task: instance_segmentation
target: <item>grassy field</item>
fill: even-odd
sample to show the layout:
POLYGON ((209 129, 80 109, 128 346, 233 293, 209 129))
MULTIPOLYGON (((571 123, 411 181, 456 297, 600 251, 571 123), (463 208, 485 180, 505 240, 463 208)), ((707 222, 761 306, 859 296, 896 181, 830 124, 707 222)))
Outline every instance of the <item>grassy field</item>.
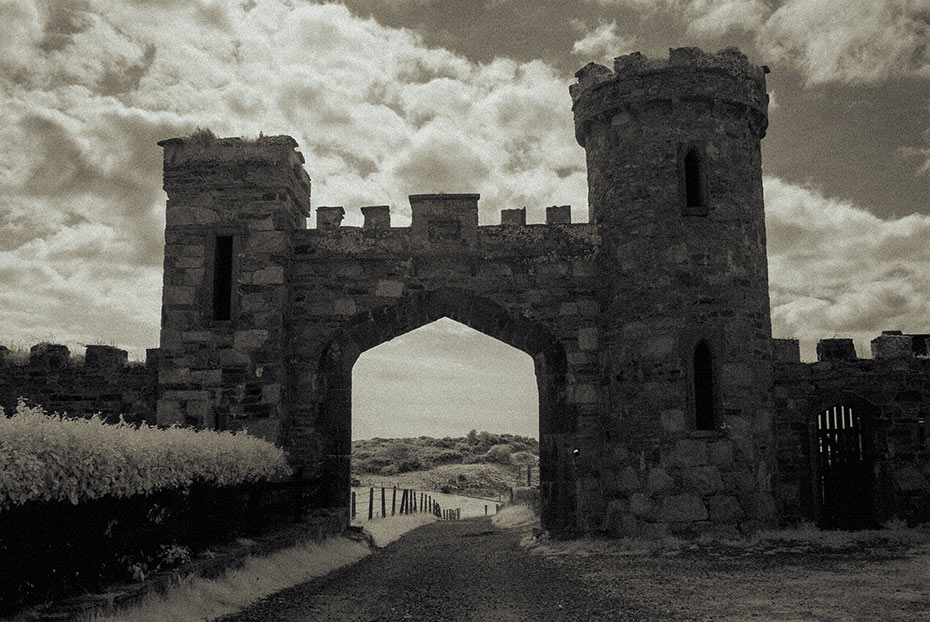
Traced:
POLYGON ((396 439, 372 439, 353 442, 352 477, 361 485, 406 488, 492 498, 498 498, 509 493, 511 486, 525 484, 528 467, 534 478, 538 477, 538 442, 534 439, 511 435, 501 435, 472 431, 465 437, 437 439, 427 437, 396 439))

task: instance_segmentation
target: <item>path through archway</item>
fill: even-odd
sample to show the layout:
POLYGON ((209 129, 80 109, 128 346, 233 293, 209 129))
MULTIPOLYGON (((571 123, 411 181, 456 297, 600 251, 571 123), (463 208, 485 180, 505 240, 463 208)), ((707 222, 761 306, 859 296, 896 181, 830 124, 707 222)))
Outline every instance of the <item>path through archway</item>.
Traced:
POLYGON ((541 324, 506 310, 495 303, 467 291, 449 288, 418 293, 404 298, 395 306, 383 307, 354 316, 333 334, 320 359, 318 378, 320 397, 317 428, 324 437, 322 441, 325 455, 324 472, 327 487, 325 503, 332 508, 346 508, 350 497, 351 425, 352 407, 352 369, 361 353, 384 342, 441 318, 447 317, 525 352, 533 359, 539 400, 540 474, 541 517, 544 528, 561 534, 575 529, 575 478, 572 466, 570 436, 576 431, 577 415, 565 398, 566 358, 564 349, 557 339, 541 324))

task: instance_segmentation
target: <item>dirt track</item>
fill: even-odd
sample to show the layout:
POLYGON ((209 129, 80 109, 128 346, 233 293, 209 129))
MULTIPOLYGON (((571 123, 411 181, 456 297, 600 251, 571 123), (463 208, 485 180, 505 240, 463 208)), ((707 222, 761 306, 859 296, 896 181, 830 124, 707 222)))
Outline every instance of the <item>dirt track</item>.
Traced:
POLYGON ((523 620, 639 620, 635 617, 607 618, 596 602, 584 597, 585 592, 577 576, 562 564, 533 554, 520 547, 518 533, 494 528, 487 519, 454 522, 437 522, 415 530, 399 541, 354 565, 264 599, 236 615, 223 618, 224 622, 269 621, 375 621, 414 620, 418 621, 489 620, 505 622, 523 620))
POLYGON ((486 519, 428 524, 355 565, 266 598, 223 622, 267 621, 488 620, 507 622, 521 620, 628 620, 671 621, 694 620, 864 620, 922 621, 930 619, 930 555, 927 545, 858 544, 840 547, 791 541, 764 545, 685 544, 673 549, 639 553, 608 542, 542 544, 535 552, 519 546, 519 531, 495 529, 486 519))

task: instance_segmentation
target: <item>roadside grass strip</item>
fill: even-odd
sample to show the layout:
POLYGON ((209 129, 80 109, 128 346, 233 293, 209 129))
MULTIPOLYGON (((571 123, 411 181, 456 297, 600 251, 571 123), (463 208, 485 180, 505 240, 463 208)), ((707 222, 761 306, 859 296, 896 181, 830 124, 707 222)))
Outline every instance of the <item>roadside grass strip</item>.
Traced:
MULTIPOLYGON (((236 612, 254 601, 357 562, 372 552, 367 543, 345 538, 334 538, 320 542, 307 542, 268 555, 248 557, 240 567, 228 571, 216 579, 189 577, 165 594, 146 596, 140 603, 115 612, 103 614, 91 614, 82 618, 81 622, 198 622, 213 619, 236 612)), ((376 547, 385 547, 413 529, 436 520, 430 514, 393 517, 366 525, 365 529, 371 536, 376 547)))

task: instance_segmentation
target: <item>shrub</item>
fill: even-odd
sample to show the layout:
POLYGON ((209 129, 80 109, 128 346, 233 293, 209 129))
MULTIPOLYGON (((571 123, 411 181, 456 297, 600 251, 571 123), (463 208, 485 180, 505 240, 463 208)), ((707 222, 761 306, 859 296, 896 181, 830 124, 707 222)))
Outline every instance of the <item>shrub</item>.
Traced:
POLYGON ((511 448, 507 445, 494 445, 489 449, 485 455, 485 461, 502 464, 510 464, 511 458, 511 448))
POLYGON ((244 434, 174 427, 163 429, 145 425, 106 424, 97 416, 87 419, 45 414, 41 407, 29 408, 20 400, 14 415, 5 418, 0 408, 0 509, 33 501, 69 501, 73 504, 108 496, 126 497, 201 483, 219 486, 227 486, 288 476, 289 471, 283 450, 261 439, 244 434))

